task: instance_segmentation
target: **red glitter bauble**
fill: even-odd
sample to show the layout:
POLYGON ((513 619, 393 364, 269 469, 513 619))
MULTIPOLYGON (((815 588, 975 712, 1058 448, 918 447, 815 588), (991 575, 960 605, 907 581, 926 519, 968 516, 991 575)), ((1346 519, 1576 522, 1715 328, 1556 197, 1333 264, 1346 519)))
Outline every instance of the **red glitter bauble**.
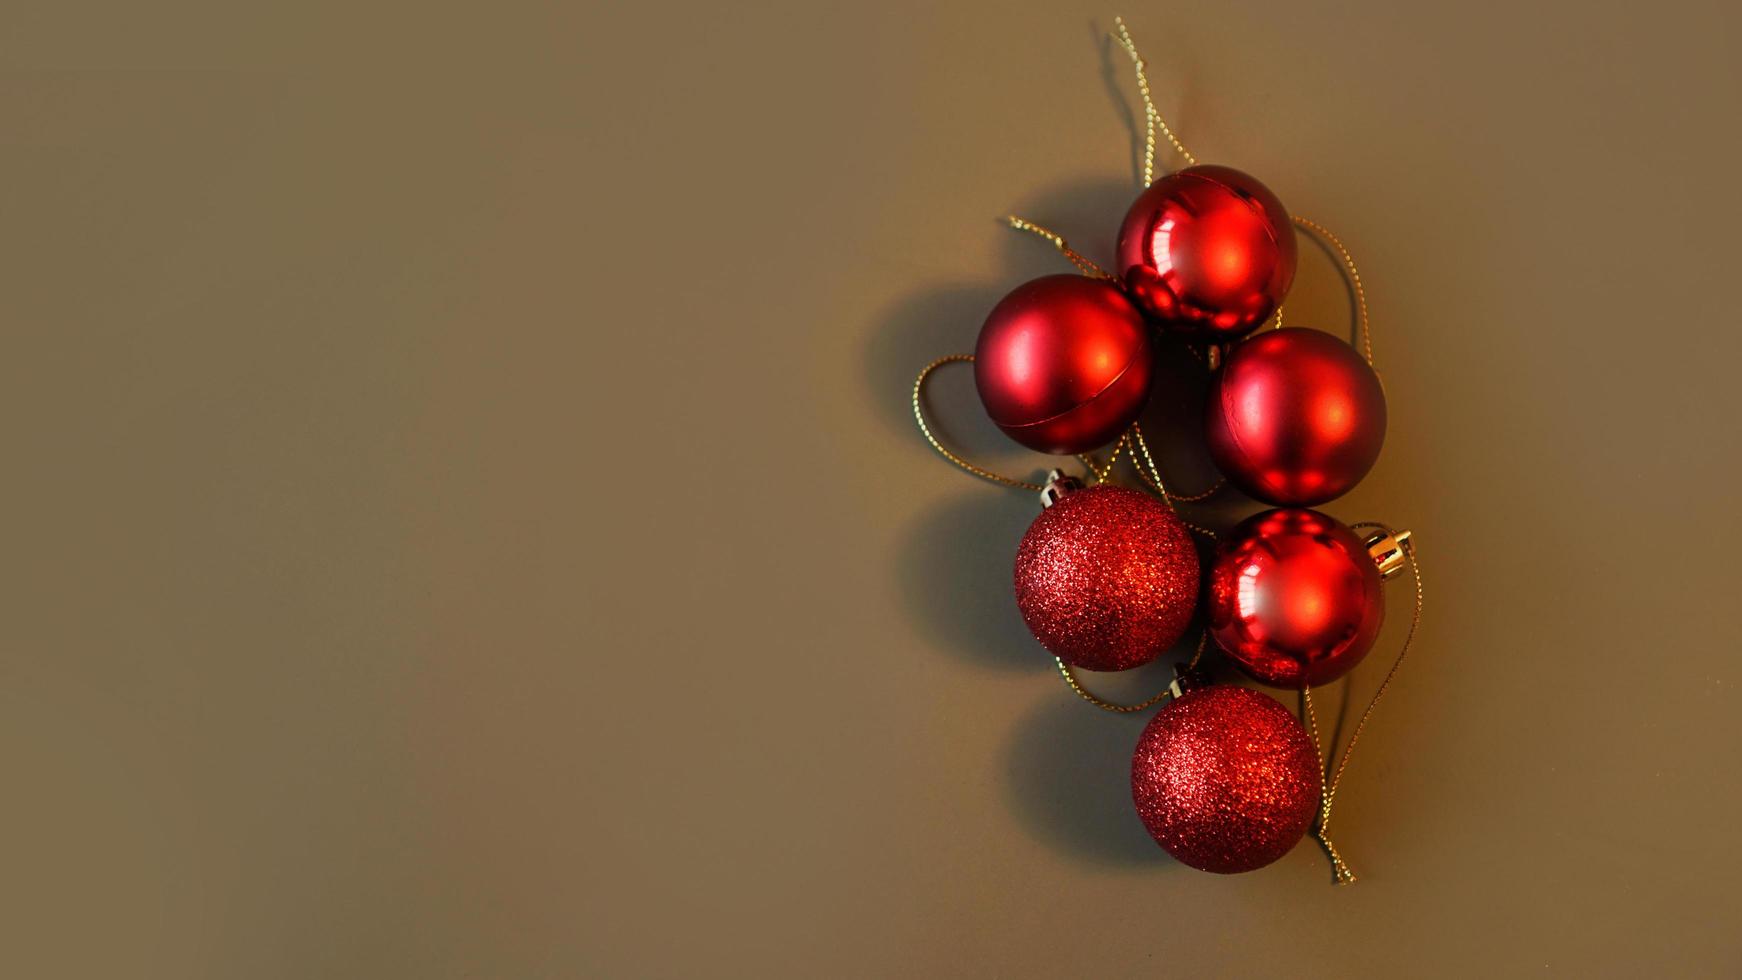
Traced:
POLYGON ((1220 541, 1208 574, 1208 627, 1214 640, 1246 674, 1265 684, 1293 689, 1324 684, 1351 671, 1372 648, 1385 616, 1380 572, 1366 545, 1349 528, 1327 515, 1307 509, 1281 509, 1264 512, 1245 520, 1220 541))
POLYGON ((1253 870, 1277 860, 1302 839, 1313 820, 1319 800, 1318 760, 1314 746, 1300 722, 1278 702, 1262 693, 1229 685, 1217 685, 1189 691, 1160 710, 1141 734, 1132 763, 1132 793, 1139 815, 1152 836, 1174 859, 1199 870, 1228 874, 1253 870))
POLYGON ((1344 494, 1365 476, 1378 457, 1386 433, 1387 415, 1383 389, 1373 368, 1347 343, 1324 332, 1302 328, 1288 328, 1259 334, 1233 348, 1210 387, 1205 420, 1207 444, 1214 461, 1231 482, 1252 497, 1281 507, 1320 504, 1344 494))
POLYGON ((1249 333, 1273 314, 1291 286, 1297 264, 1297 245, 1292 221, 1282 203, 1262 183, 1242 172, 1223 166, 1196 165, 1157 179, 1135 201, 1124 220, 1117 245, 1118 271, 1129 293, 1140 307, 1170 330, 1188 337, 1223 342, 1249 333))
POLYGON ((1101 485, 1067 493, 1035 519, 1021 541, 1015 564, 1015 596, 1024 621, 1042 645, 1067 665, 1106 672, 1127 669, 1153 660, 1182 636, 1195 609, 1200 575, 1198 555, 1188 530, 1170 508, 1150 495, 1130 489, 1101 485))
POLYGON ((1149 329, 1142 316, 1114 283, 1077 275, 1051 275, 1027 282, 1010 293, 991 311, 978 337, 974 360, 976 388, 989 416, 1009 437, 1030 448, 1049 453, 1073 454, 1099 447, 1113 440, 1137 418, 1147 400, 1153 369, 1149 329))

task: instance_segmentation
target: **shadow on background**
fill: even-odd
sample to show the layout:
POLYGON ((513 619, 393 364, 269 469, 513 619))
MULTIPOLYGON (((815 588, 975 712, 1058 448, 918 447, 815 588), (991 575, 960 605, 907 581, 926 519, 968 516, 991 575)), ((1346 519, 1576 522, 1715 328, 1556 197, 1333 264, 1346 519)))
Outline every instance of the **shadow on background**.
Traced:
MULTIPOLYGON (((909 394, 917 373, 934 359, 949 354, 972 353, 979 329, 989 311, 1016 282, 989 281, 986 285, 956 285, 927 289, 905 298, 875 327, 864 354, 868 401, 896 437, 921 446, 925 445, 912 417, 909 394)), ((982 419, 959 417, 959 413, 934 409, 935 394, 927 411, 941 437, 947 434, 960 439, 982 419)), ((965 385, 972 389, 971 366, 953 366, 941 369, 930 390, 965 385)), ((935 463, 946 468, 950 465, 940 458, 935 463)))
MULTIPOLYGON (((1203 436, 1203 423, 1210 376, 1206 363, 1185 344, 1156 332, 1151 338, 1155 348, 1154 375, 1149 400, 1139 421, 1155 462, 1170 492, 1194 495, 1210 488, 1221 478, 1208 453, 1203 436)), ((1182 502, 1178 505, 1187 519, 1220 501, 1226 490, 1200 504, 1182 502)))
POLYGON ((1080 701, 1059 683, 1058 697, 1046 700, 1016 725, 1006 762, 1008 796, 1015 815, 1036 837, 1073 855, 1105 865, 1144 871, 1178 866, 1147 833, 1131 800, 1130 773, 1132 751, 1150 713, 1133 716, 1112 715, 1080 701))
POLYGON ((898 566, 906 607, 920 626, 945 649, 979 665, 1041 673, 1051 669, 1051 658, 1026 629, 1016 606, 1013 585, 1013 565, 1017 544, 1040 507, 1030 494, 988 486, 983 491, 956 495, 925 514, 908 532, 898 566))

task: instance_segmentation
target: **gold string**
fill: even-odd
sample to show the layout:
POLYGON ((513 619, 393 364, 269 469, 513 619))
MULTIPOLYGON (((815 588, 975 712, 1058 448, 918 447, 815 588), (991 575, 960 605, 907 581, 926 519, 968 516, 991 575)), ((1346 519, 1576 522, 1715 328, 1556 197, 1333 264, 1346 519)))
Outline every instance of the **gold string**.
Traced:
POLYGON ((1321 788, 1320 808, 1316 829, 1316 835, 1332 861, 1335 880, 1338 884, 1354 883, 1358 879, 1337 850, 1329 835, 1329 825, 1334 788, 1327 785, 1327 765, 1312 700, 1310 685, 1302 688, 1302 693, 1318 764, 1318 771, 1321 788))
POLYGON ((945 448, 933 433, 926 420, 922 407, 922 391, 929 377, 938 368, 951 363, 973 363, 974 357, 970 354, 953 354, 938 358, 929 364, 920 372, 913 385, 911 400, 914 417, 920 430, 930 445, 943 457, 969 473, 989 481, 1014 488, 1038 492, 1043 489, 1041 485, 1004 476, 975 465, 945 448))
POLYGON ((1063 237, 1045 228, 1014 215, 1008 215, 1005 219, 1012 228, 1034 234, 1050 242, 1087 277, 1109 280, 1115 280, 1114 276, 1069 246, 1063 237))
POLYGON ((1209 488, 1199 493, 1190 495, 1174 493, 1165 489, 1160 475, 1146 442, 1139 423, 1134 423, 1129 433, 1149 468, 1150 473, 1145 475, 1141 467, 1135 467, 1141 476, 1146 476, 1146 482, 1156 489, 1170 505, 1174 500, 1195 503, 1208 499, 1226 486, 1226 478, 1220 478, 1209 488))
MULTIPOLYGON (((1352 256, 1341 240, 1325 226, 1304 217, 1295 214, 1292 218, 1294 223, 1315 233, 1335 247, 1347 270, 1356 298, 1359 324, 1365 358, 1370 366, 1374 365, 1371 340, 1368 308, 1361 277, 1352 256)), ((1279 308, 1277 326, 1281 327, 1281 312, 1279 308)))
POLYGON ((1132 60, 1138 87, 1145 109, 1145 150, 1143 187, 1147 188, 1154 180, 1156 143, 1155 131, 1159 127, 1177 152, 1194 166, 1198 161, 1184 146, 1168 126, 1155 107, 1146 74, 1146 62, 1141 56, 1122 18, 1115 17, 1117 39, 1132 60))
MULTIPOLYGON (((1314 743, 1321 765, 1321 801, 1317 835, 1332 860, 1338 884, 1351 883, 1358 879, 1343 860, 1329 838, 1329 823, 1335 795, 1361 735, 1374 710, 1387 691, 1408 652, 1420 626, 1424 596, 1424 588, 1412 537, 1402 540, 1402 550, 1410 568, 1415 587, 1415 601, 1410 625, 1398 655, 1361 716, 1333 773, 1330 768, 1328 755, 1321 744, 1309 686, 1303 689, 1303 697, 1314 743)), ((1350 525, 1352 529, 1372 528, 1394 535, 1390 527, 1376 522, 1362 522, 1350 525)))
MULTIPOLYGON (((1220 482, 1210 490, 1195 496, 1176 496, 1167 490, 1142 435, 1139 425, 1135 422, 1130 432, 1148 464, 1148 472, 1139 464, 1137 456, 1133 454, 1133 469, 1141 480, 1157 492, 1170 509, 1174 510, 1177 516, 1178 510, 1174 504, 1174 500, 1196 501, 1204 499, 1221 486, 1220 482)), ((1217 537, 1215 532, 1182 518, 1180 522, 1190 529, 1212 540, 1217 537)))
MULTIPOLYGON (((1081 685, 1069 665, 1055 656, 1055 664, 1065 683, 1082 699, 1099 708, 1114 713, 1132 713, 1146 709, 1166 699, 1173 692, 1171 687, 1139 703, 1126 705, 1107 701, 1091 693, 1081 685)), ((1196 668, 1206 649, 1208 634, 1207 629, 1201 633, 1196 650, 1184 669, 1188 672, 1196 668)))
POLYGON ((1078 459, 1084 463, 1095 476, 1097 483, 1105 483, 1111 476, 1122 452, 1126 449, 1129 441, 1129 433, 1124 433, 1114 442, 1113 450, 1107 461, 1103 464, 1097 465, 1090 454, 1079 454, 1078 459))

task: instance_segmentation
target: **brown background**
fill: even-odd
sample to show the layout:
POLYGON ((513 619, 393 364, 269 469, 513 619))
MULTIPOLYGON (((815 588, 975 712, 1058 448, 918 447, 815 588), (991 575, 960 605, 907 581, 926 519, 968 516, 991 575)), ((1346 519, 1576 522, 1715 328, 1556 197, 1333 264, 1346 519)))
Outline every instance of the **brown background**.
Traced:
MULTIPOLYGON (((1722 4, 1142 4, 1036 3, 430 9, 68 3, 9 13, 0 86, 0 289, 6 319, 7 631, 0 684, 1 973, 22 977, 315 977, 1736 975, 1742 968, 1738 920, 1738 418, 1738 14, 1722 4), (1047 248, 995 224, 1016 209, 1105 258, 1137 173, 1129 67, 1103 38, 1116 11, 1132 19, 1163 108, 1199 156, 1259 173, 1295 211, 1331 224, 1362 260, 1393 416, 1380 466, 1330 513, 1414 528, 1428 579, 1427 625, 1339 795, 1339 842, 1365 880, 1339 890, 1311 843, 1262 872, 1221 879, 1169 863, 1129 811, 1125 765, 1142 719, 1105 716, 1072 699, 1015 617, 1007 565, 1035 502, 954 472, 923 447, 906 414, 906 385, 930 356, 966 349, 991 302, 1022 279, 1064 268, 1047 248)), ((1007 470, 1040 468, 986 431, 963 372, 940 378, 937 409, 954 439, 1007 470)), ((1307 247, 1290 319, 1346 330, 1348 300, 1325 254, 1307 247)), ((1152 673, 1097 681, 1113 695, 1152 689, 1152 673)), ((1356 704, 1377 684, 1382 653, 1353 679, 1356 704)), ((1183 485, 1196 463, 1182 442, 1165 453, 1183 485)), ((1192 386, 1181 381, 1157 410, 1186 413, 1192 386)))

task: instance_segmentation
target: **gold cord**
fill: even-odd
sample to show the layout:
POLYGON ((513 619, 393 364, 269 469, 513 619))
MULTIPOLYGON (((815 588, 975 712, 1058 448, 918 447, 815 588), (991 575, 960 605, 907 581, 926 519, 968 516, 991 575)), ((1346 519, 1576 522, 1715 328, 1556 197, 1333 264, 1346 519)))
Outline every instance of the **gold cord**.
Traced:
MULTIPOLYGON (((1173 692, 1172 686, 1139 703, 1126 705, 1107 701, 1091 693, 1081 685, 1070 667, 1055 656, 1055 663, 1062 678, 1077 695, 1094 706, 1113 713, 1132 713, 1144 710, 1168 698, 1173 692)), ((1201 635, 1196 650, 1184 670, 1190 671, 1196 668, 1206 649, 1208 634, 1206 629, 1201 635)))
POLYGON ((1195 503, 1208 499, 1226 486, 1226 478, 1220 478, 1209 488, 1197 494, 1188 495, 1175 493, 1166 489, 1143 435, 1140 424, 1134 423, 1129 433, 1149 468, 1149 473, 1145 474, 1141 466, 1134 467, 1140 475, 1171 505, 1174 500, 1195 503))
POLYGON ((1337 850, 1329 835, 1329 825, 1334 788, 1327 785, 1327 767, 1312 700, 1311 690, 1309 685, 1301 689, 1316 755, 1319 761, 1318 770, 1321 792, 1320 808, 1316 829, 1316 835, 1332 861, 1336 884, 1354 883, 1358 879, 1337 850))
POLYGON ((919 374, 914 383, 911 400, 914 417, 922 434, 934 449, 946 459, 968 472, 989 481, 1014 488, 1038 492, 1044 489, 1038 484, 1019 480, 992 472, 967 461, 943 446, 933 433, 926 420, 922 407, 922 391, 929 377, 939 367, 952 363, 973 363, 974 357, 970 354, 954 354, 938 358, 926 366, 919 374))
MULTIPOLYGON (((1358 879, 1343 860, 1329 838, 1329 823, 1335 795, 1361 735, 1375 708, 1390 686, 1411 646, 1420 625, 1424 598, 1424 589, 1412 537, 1402 541, 1403 552, 1408 562, 1415 587, 1415 600, 1411 621, 1399 654, 1361 716, 1333 773, 1330 769, 1327 753, 1321 745, 1310 688, 1303 688, 1303 698, 1315 747, 1320 759, 1321 801, 1317 835, 1332 860, 1338 884, 1351 883, 1358 879)), ((1377 522, 1362 522, 1351 525, 1352 529, 1371 528, 1394 534, 1390 528, 1377 522)))
MULTIPOLYGON (((1296 215, 1291 217, 1294 223, 1318 235, 1332 245, 1338 252, 1347 270, 1356 298, 1359 324, 1365 358, 1371 367, 1374 363, 1371 340, 1368 308, 1361 277, 1352 256, 1341 240, 1327 228, 1307 218, 1296 215)), ((1277 326, 1281 327, 1281 312, 1279 308, 1277 326)))
POLYGON ((1115 280, 1114 276, 1069 246, 1063 237, 1045 228, 1014 215, 1009 215, 1005 219, 1012 228, 1034 234, 1052 244, 1087 277, 1109 280, 1115 280))
MULTIPOLYGON (((1205 493, 1190 497, 1176 496, 1166 489, 1142 435, 1140 427, 1134 422, 1132 430, 1128 432, 1134 439, 1149 467, 1148 473, 1139 463, 1137 456, 1133 454, 1133 469, 1144 483, 1156 491, 1162 498, 1165 504, 1177 514, 1178 510, 1174 503, 1175 500, 1197 501, 1203 499, 1220 487, 1220 484, 1205 493)), ((1190 529, 1212 540, 1217 537, 1215 532, 1182 518, 1180 522, 1190 529)))
POLYGON ((1156 143, 1155 132, 1158 126, 1177 152, 1190 164, 1195 165, 1198 160, 1184 146, 1168 126, 1155 107, 1146 74, 1146 62, 1141 56, 1122 18, 1116 17, 1115 22, 1117 39, 1133 62, 1138 88, 1144 105, 1146 130, 1143 187, 1147 188, 1154 180, 1156 143))
POLYGON ((1097 464, 1091 455, 1086 453, 1078 454, 1077 458, 1094 474, 1097 483, 1105 483, 1110 478, 1121 454, 1129 444, 1129 433, 1124 433, 1114 443, 1112 452, 1105 464, 1097 464))

